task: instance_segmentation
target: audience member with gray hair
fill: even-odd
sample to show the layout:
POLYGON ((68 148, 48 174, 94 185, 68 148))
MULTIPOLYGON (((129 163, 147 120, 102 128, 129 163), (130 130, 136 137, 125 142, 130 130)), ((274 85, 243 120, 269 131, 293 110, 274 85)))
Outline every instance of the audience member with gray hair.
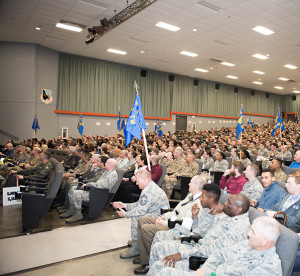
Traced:
POLYGON ((277 254, 275 245, 280 235, 279 223, 275 219, 263 216, 255 219, 247 235, 249 239, 244 240, 231 247, 224 247, 219 251, 217 250, 210 255, 202 267, 195 272, 188 269, 186 271, 182 271, 174 268, 166 267, 156 275, 173 276, 182 276, 186 275, 201 276, 210 276, 213 271, 218 275, 272 275, 282 276, 281 260, 277 254))
POLYGON ((111 190, 114 185, 118 179, 118 175, 116 171, 117 161, 111 158, 106 161, 105 168, 106 170, 102 176, 95 182, 90 182, 86 184, 82 185, 81 190, 76 190, 75 186, 71 188, 68 194, 70 205, 69 210, 65 213, 64 213, 59 217, 63 218, 67 218, 66 223, 72 223, 77 222, 83 219, 83 216, 81 212, 81 207, 82 201, 89 201, 89 191, 85 191, 84 188, 86 186, 90 187, 92 186, 98 188, 111 190))

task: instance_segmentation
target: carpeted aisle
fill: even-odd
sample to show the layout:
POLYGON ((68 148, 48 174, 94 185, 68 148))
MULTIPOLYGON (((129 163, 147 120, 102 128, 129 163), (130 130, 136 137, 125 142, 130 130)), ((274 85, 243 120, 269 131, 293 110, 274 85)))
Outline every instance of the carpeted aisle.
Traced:
POLYGON ((49 231, 23 236, 8 238, 0 240, 0 274, 4 274, 42 266, 93 254, 125 246, 130 238, 130 219, 117 219, 79 226, 60 228, 49 231))

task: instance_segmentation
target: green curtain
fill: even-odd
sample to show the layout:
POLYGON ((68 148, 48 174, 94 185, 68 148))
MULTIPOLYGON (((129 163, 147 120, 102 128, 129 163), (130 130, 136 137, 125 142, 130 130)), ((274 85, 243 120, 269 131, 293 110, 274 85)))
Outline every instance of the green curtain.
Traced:
POLYGON ((151 70, 147 70, 147 77, 140 77, 140 68, 131 66, 84 57, 60 53, 59 65, 58 110, 111 114, 117 114, 119 105, 122 114, 129 115, 135 96, 134 82, 137 81, 144 115, 151 117, 158 117, 170 118, 170 111, 223 116, 232 116, 237 117, 239 114, 241 102, 244 106, 244 112, 271 115, 276 115, 278 106, 281 105, 281 110, 287 112, 292 109, 299 109, 299 101, 292 101, 288 97, 270 93, 270 97, 266 99, 266 92, 256 91, 253 97, 250 93, 251 89, 243 88, 239 88, 238 93, 234 93, 233 86, 225 84, 221 84, 218 90, 215 89, 215 82, 204 80, 200 80, 198 86, 194 86, 193 78, 184 76, 176 75, 174 81, 170 82, 168 73, 151 70))

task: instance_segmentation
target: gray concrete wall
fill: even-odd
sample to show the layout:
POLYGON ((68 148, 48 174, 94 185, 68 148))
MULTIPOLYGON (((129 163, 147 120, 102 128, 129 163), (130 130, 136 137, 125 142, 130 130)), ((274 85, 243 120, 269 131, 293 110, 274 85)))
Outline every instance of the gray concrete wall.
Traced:
MULTIPOLYGON (((36 112, 41 130, 38 130, 37 135, 38 139, 42 137, 49 138, 53 136, 57 136, 58 130, 58 116, 52 112, 56 109, 57 99, 58 59, 58 52, 39 46, 33 44, 0 42, 0 129, 22 139, 25 138, 33 137, 33 131, 31 127, 36 112), (40 97, 43 87, 52 90, 54 99, 52 103, 48 105, 42 103, 40 97)), ((4 143, 10 138, 0 134, 0 143, 4 143)))

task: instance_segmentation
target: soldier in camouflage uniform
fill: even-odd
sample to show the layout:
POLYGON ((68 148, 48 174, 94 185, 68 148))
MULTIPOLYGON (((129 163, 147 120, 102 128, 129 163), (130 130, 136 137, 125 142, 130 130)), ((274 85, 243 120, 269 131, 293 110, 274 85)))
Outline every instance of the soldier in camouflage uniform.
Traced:
POLYGON ((279 159, 275 158, 271 161, 270 165, 270 169, 274 170, 274 175, 276 180, 280 182, 287 182, 287 178, 288 178, 286 174, 282 171, 281 167, 282 165, 282 161, 279 159))
POLYGON ((210 229, 204 238, 199 240, 198 244, 181 244, 176 241, 160 242, 152 246, 150 256, 150 266, 149 275, 156 275, 163 268, 164 264, 161 260, 165 258, 167 262, 172 262, 175 267, 183 270, 187 270, 189 265, 189 256, 194 255, 202 257, 209 257, 213 252, 218 251, 222 248, 232 246, 238 242, 246 239, 246 234, 250 228, 250 224, 248 214, 250 203, 246 196, 238 194, 233 194, 225 204, 223 217, 218 220, 216 224, 212 225, 210 229))
POLYGON ((163 206, 167 206, 169 209, 169 204, 168 199, 165 193, 156 183, 151 180, 151 174, 146 170, 141 170, 136 174, 137 184, 142 191, 142 192, 138 201, 134 203, 129 203, 125 204, 121 202, 114 202, 113 205, 116 208, 126 208, 127 211, 121 210, 116 213, 121 217, 131 218, 131 229, 132 247, 125 251, 120 254, 120 258, 130 258, 139 255, 138 244, 138 238, 137 227, 139 218, 143 216, 157 217, 160 215, 160 211, 163 206))
POLYGON ((71 188, 68 194, 70 205, 69 209, 67 212, 60 215, 61 218, 67 218, 66 221, 68 223, 72 223, 77 222, 83 219, 83 216, 81 212, 81 207, 82 201, 88 201, 90 192, 83 190, 85 186, 91 187, 91 186, 102 189, 107 189, 111 190, 114 185, 118 179, 118 175, 116 171, 117 162, 113 159, 108 159, 105 165, 106 171, 102 176, 102 177, 95 182, 90 182, 82 186, 80 190, 76 190, 76 187, 74 186, 71 188))
MULTIPOLYGON (((189 174, 191 176, 193 171, 195 176, 198 172, 198 164, 193 160, 187 169, 187 163, 183 157, 182 158, 183 153, 181 149, 176 149, 174 153, 174 155, 175 161, 174 159, 172 163, 167 169, 167 174, 165 177, 163 185, 163 189, 164 189, 169 199, 171 197, 173 189, 173 186, 178 184, 179 180, 178 182, 177 176, 183 176, 185 172, 189 174), (192 163, 194 162, 195 164, 192 163)), ((191 158, 188 160, 192 160, 191 158)))
POLYGON ((200 276, 210 276, 214 272, 218 275, 260 275, 281 276, 282 272, 281 261, 276 252, 276 243, 280 234, 280 230, 278 222, 274 219, 263 216, 255 219, 248 234, 249 240, 243 240, 231 247, 226 247, 212 253, 201 268, 195 272, 188 269, 184 271, 173 268, 167 267, 157 274, 163 276, 187 276, 191 275, 200 276))
POLYGON ((216 157, 216 159, 213 169, 214 172, 225 172, 225 170, 227 170, 229 166, 229 164, 224 153, 222 152, 217 152, 216 157))
POLYGON ((50 152, 46 151, 47 152, 41 152, 39 156, 40 156, 40 158, 41 162, 36 164, 35 166, 19 172, 17 176, 16 171, 11 171, 12 173, 8 179, 4 186, 7 187, 11 187, 18 186, 19 179, 21 183, 24 179, 31 180, 43 180, 47 179, 50 173, 53 169, 53 166, 51 160, 50 161, 51 156, 50 152))
POLYGON ((276 154, 276 158, 278 158, 284 161, 292 161, 293 157, 292 159, 292 153, 288 150, 288 146, 287 145, 283 145, 285 146, 282 146, 282 152, 280 152, 277 156, 276 154))
POLYGON ((158 242, 162 242, 162 241, 178 239, 183 236, 188 237, 194 234, 204 237, 209 230, 213 224, 215 224, 220 217, 220 214, 217 214, 217 207, 219 199, 221 194, 221 190, 219 186, 215 184, 206 184, 203 188, 201 198, 200 196, 201 211, 198 205, 194 205, 192 208, 192 212, 193 224, 191 230, 186 228, 181 225, 177 224, 174 228, 168 231, 158 231, 155 235, 152 245, 158 242))
POLYGON ((250 201, 254 199, 255 200, 259 200, 263 191, 263 187, 261 183, 259 182, 257 178, 256 178, 259 173, 259 169, 257 165, 253 164, 250 164, 246 169, 244 173, 245 173, 245 176, 248 180, 248 182, 244 184, 241 194, 247 196, 250 201))

